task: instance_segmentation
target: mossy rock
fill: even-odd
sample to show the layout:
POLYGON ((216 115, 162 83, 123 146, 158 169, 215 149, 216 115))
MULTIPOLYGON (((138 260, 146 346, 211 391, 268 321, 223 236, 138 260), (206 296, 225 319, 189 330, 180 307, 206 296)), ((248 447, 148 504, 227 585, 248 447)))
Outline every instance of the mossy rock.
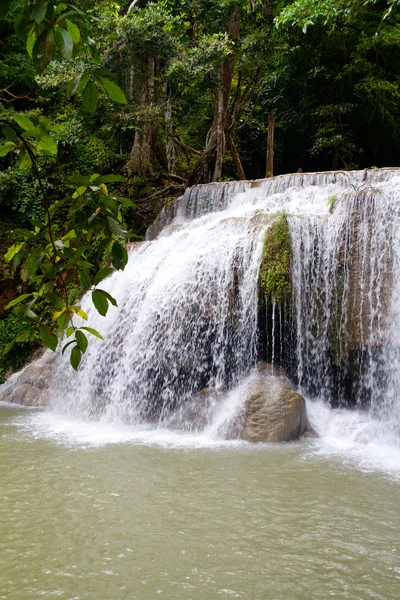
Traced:
POLYGON ((263 245, 262 263, 260 269, 260 285, 266 301, 268 303, 272 302, 281 303, 291 295, 292 288, 290 274, 290 267, 292 255, 291 241, 289 228, 286 216, 282 213, 275 221, 266 232, 263 245))

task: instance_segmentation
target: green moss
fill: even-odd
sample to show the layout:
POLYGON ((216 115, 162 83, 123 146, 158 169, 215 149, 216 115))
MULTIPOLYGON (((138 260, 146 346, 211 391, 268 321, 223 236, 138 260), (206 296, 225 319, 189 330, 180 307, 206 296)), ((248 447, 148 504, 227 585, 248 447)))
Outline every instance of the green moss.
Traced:
POLYGON ((335 207, 337 199, 337 194, 334 194, 329 197, 327 202, 329 209, 330 213, 332 213, 335 207))
POLYGON ((290 264, 292 255, 290 234, 286 216, 282 213, 266 232, 264 240, 263 249, 262 261, 260 269, 260 283, 266 302, 274 301, 281 304, 291 293, 290 264))

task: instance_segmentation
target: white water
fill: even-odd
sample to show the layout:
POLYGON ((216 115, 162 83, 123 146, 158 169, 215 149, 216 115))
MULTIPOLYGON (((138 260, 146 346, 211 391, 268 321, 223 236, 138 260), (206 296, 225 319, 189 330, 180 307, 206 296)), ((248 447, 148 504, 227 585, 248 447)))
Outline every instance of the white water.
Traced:
MULTIPOLYGON (((35 435, 55 437, 61 441, 83 445, 126 442, 194 447, 246 444, 221 440, 221 429, 241 403, 240 385, 257 360, 257 309, 258 299, 257 278, 264 234, 274 214, 282 210, 288 215, 293 247, 293 296, 295 336, 296 376, 303 395, 315 398, 308 403, 309 416, 322 438, 309 443, 312 455, 332 454, 366 467, 400 474, 399 393, 400 299, 399 176, 396 171, 383 171, 293 176, 253 183, 225 184, 195 187, 159 218, 165 228, 156 241, 147 242, 133 251, 124 273, 116 273, 100 286, 117 298, 118 309, 111 307, 105 320, 94 311, 89 296, 82 301, 91 325, 102 332, 106 342, 93 340, 77 374, 71 371, 66 357, 57 356, 46 382, 54 411, 29 413, 20 423, 35 435), (165 428, 171 414, 205 386, 220 391, 222 395, 203 431, 181 433, 165 428), (372 412, 328 408, 334 394, 338 402, 348 402, 344 380, 350 356, 348 334, 352 327, 357 329, 357 339, 363 352, 362 374, 352 399, 358 404, 367 396, 372 412), (334 318, 342 371, 332 380, 330 339, 334 318), (329 198, 337 194, 334 212, 330 215, 329 198), (357 291, 354 286, 353 265, 357 265, 357 291), (375 352, 383 347, 384 356, 375 352)), ((5 395, 19 382, 17 374, 5 386, 5 395)), ((283 329, 280 316, 273 323, 277 331, 283 329)))

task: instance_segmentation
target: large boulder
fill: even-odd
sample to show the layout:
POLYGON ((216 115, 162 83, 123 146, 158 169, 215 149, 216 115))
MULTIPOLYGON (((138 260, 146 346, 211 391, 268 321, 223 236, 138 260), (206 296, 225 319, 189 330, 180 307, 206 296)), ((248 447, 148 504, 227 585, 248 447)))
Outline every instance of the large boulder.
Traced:
POLYGON ((232 417, 222 424, 219 434, 226 439, 241 439, 251 442, 281 442, 295 440, 301 437, 318 437, 307 419, 306 406, 304 398, 293 390, 282 368, 269 365, 265 363, 259 363, 252 376, 237 389, 243 400, 238 403, 239 407, 235 412, 232 417))
POLYGON ((307 417, 305 400, 301 395, 293 391, 289 382, 285 377, 259 372, 249 385, 246 395, 244 409, 244 424, 241 438, 250 442, 280 442, 296 440, 305 433, 307 424, 307 417))

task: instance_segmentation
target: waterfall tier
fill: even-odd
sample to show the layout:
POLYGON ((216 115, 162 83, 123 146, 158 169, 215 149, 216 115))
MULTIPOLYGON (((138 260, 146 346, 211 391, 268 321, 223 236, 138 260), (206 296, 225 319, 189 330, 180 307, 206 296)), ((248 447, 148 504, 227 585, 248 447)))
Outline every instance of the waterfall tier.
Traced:
MULTIPOLYGON (((109 422, 165 424, 205 387, 221 394, 234 389, 248 375, 260 357, 283 366, 304 395, 322 399, 327 403, 369 405, 379 417, 388 420, 394 429, 399 428, 400 348, 400 169, 375 169, 366 171, 299 174, 252 182, 234 182, 195 186, 162 211, 148 233, 148 241, 131 250, 126 271, 115 273, 100 286, 117 298, 118 308, 111 307, 105 320, 96 313, 87 295, 82 303, 92 325, 104 335, 106 341, 93 340, 77 373, 71 371, 66 357, 57 352, 54 361, 49 351, 37 364, 46 366, 39 385, 43 402, 47 396, 55 409, 83 418, 99 418, 109 422), (261 304, 258 279, 265 232, 282 212, 287 216, 292 248, 291 270, 292 292, 282 305, 261 304)), ((2 398, 17 398, 18 387, 23 382, 23 373, 13 375, 3 387, 2 398)))

